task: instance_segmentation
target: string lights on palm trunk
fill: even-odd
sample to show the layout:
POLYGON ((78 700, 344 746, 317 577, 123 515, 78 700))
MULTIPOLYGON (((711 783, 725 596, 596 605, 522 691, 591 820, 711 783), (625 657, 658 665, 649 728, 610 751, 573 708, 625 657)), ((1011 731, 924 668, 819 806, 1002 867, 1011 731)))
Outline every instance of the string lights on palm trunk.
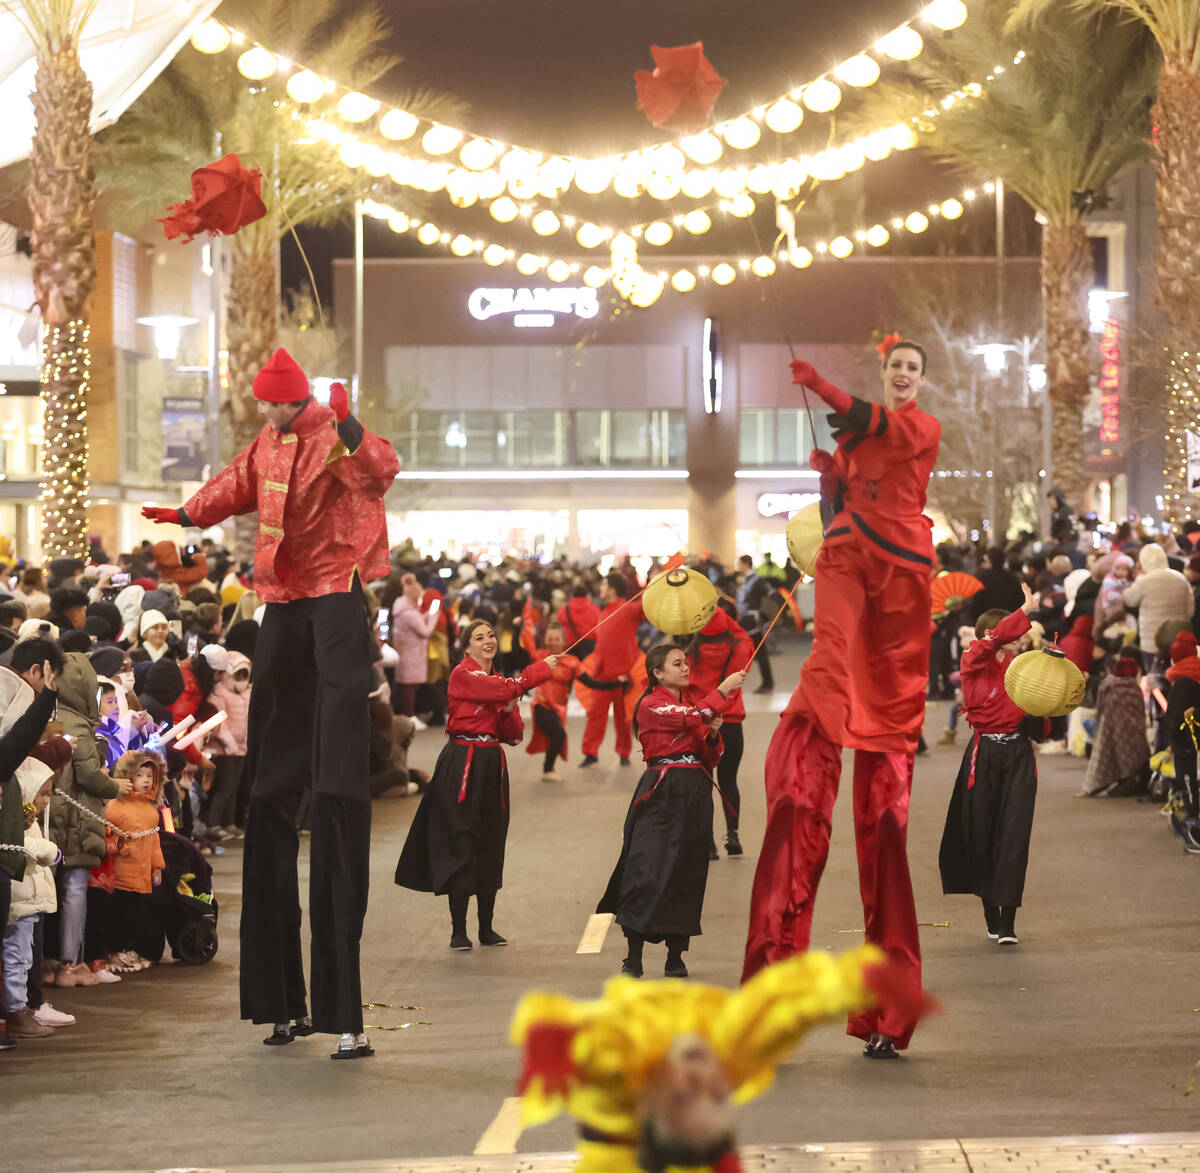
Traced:
POLYGON ((87 403, 90 385, 90 327, 85 319, 76 319, 61 327, 48 327, 44 329, 42 375, 43 435, 54 438, 53 446, 47 442, 43 449, 41 490, 43 500, 45 557, 81 557, 87 553, 88 464, 87 403))

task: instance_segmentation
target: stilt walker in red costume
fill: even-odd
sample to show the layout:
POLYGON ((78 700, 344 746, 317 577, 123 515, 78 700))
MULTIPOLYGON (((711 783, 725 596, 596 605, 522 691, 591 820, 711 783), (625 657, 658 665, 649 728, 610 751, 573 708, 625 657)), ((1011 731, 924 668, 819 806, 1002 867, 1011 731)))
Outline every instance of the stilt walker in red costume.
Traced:
POLYGON ((821 475, 822 504, 831 513, 816 569, 812 651, 767 752, 766 775, 768 822, 754 882, 743 982, 765 966, 808 949, 815 896, 829 850, 832 814, 840 781, 842 747, 854 748, 853 807, 866 939, 885 950, 908 989, 900 998, 849 1018, 848 1033, 867 1041, 866 1056, 892 1059, 909 1044, 920 1000, 920 946, 905 846, 914 757, 923 721, 930 637, 931 521, 923 515, 928 481, 937 457, 941 425, 915 405, 925 378, 925 354, 918 345, 900 340, 887 349, 882 366, 884 406, 851 396, 823 379, 806 361, 792 362, 793 381, 814 391, 833 409, 837 453, 814 452, 810 463, 821 475))
POLYGON ((391 444, 366 430, 352 414, 344 387, 334 383, 328 409, 311 399, 308 379, 286 350, 278 349, 256 377, 252 388, 266 422, 257 439, 179 509, 147 507, 142 513, 152 520, 207 528, 231 515, 259 512, 253 586, 267 604, 256 649, 246 765, 252 784, 244 855, 240 977, 242 1018, 275 1025, 265 1043, 278 1046, 315 1031, 340 1035, 335 1060, 373 1054, 363 1032, 358 947, 367 903, 370 838, 370 796, 368 786, 370 647, 362 581, 389 573, 383 497, 401 465, 391 444), (301 947, 295 816, 300 797, 312 790, 310 898, 312 1016, 308 1013, 301 947))

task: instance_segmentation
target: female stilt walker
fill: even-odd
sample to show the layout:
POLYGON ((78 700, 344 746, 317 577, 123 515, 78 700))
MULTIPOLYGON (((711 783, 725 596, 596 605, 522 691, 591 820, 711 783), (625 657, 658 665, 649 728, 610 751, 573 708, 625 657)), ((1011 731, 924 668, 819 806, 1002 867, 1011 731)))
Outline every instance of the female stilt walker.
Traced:
MULTIPOLYGON (((716 687, 729 673, 746 669, 751 661, 754 646, 749 635, 719 603, 711 620, 689 643, 686 649, 691 676, 691 686, 705 694, 716 687)), ((720 789, 726 830, 725 846, 728 856, 739 856, 744 853, 739 839, 740 805, 738 773, 744 750, 743 724, 745 717, 745 706, 739 690, 722 713, 722 733, 723 750, 718 764, 716 777, 720 789)), ((710 858, 717 858, 714 838, 710 843, 710 858)))
POLYGON ((915 405, 925 378, 925 353, 917 344, 899 340, 886 351, 881 372, 885 405, 853 397, 826 381, 805 361, 792 363, 793 381, 814 390, 833 410, 837 453, 813 452, 811 464, 821 475, 821 497, 834 518, 827 525, 816 571, 812 650, 768 750, 765 774, 768 822, 753 888, 743 981, 768 964, 808 949, 816 890, 828 855, 832 813, 840 780, 842 747, 854 747, 854 817, 866 939, 884 949, 909 987, 910 996, 850 1017, 847 1033, 867 1041, 865 1056, 892 1059, 909 1044, 920 999, 920 946, 906 852, 907 825, 914 756, 923 723, 930 639, 931 522, 924 514, 927 485, 937 457, 941 425, 915 405))
POLYGON ((701 934, 700 920, 707 878, 713 814, 711 773, 721 755, 721 713, 734 701, 744 683, 745 671, 734 672, 707 694, 691 686, 688 661, 683 649, 661 644, 646 653, 648 685, 635 710, 633 728, 641 743, 646 769, 638 783, 626 817, 621 855, 596 911, 615 914, 629 945, 621 972, 641 977, 643 942, 666 942, 667 958, 664 972, 667 977, 688 977, 683 958, 691 937, 701 934))
POLYGON ((448 896, 452 923, 451 949, 466 950, 473 948, 465 926, 470 895, 476 896, 480 945, 505 946, 508 941, 493 929, 495 895, 501 886, 509 816, 509 786, 503 744, 518 745, 525 729, 518 705, 519 698, 551 677, 558 663, 553 654, 530 666, 516 678, 501 677, 492 670, 499 644, 493 627, 484 620, 474 620, 463 632, 464 657, 451 674, 448 688, 447 739, 409 831, 394 875, 397 885, 448 896))

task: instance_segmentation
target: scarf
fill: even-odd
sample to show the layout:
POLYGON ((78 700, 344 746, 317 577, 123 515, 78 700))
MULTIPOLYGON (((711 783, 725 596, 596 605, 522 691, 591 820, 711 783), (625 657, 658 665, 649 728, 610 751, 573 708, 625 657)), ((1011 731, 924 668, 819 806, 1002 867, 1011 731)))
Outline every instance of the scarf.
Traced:
POLYGON ((1182 678, 1187 678, 1200 682, 1200 656, 1194 654, 1177 661, 1168 668, 1166 674, 1167 680, 1173 683, 1182 678))

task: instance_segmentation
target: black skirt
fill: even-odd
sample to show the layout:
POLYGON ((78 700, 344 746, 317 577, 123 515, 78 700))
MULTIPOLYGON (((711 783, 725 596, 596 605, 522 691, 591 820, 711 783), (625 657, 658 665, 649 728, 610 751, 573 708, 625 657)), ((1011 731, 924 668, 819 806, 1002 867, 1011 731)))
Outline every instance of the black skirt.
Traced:
POLYGON ((966 747, 949 806, 938 860, 944 893, 973 893, 992 905, 1020 907, 1024 887, 1037 788, 1036 765, 1031 741, 1019 734, 1000 742, 986 735, 976 735, 966 747), (972 785, 972 761, 974 757, 974 780, 972 785))
POLYGON ((701 915, 708 873, 713 814, 712 783, 703 769, 674 767, 664 773, 658 768, 647 769, 639 781, 625 820, 621 855, 596 911, 614 913, 618 924, 655 943, 669 935, 696 936, 701 934, 701 915))
POLYGON ((509 786, 502 748, 496 746, 462 745, 451 739, 442 750, 412 823, 396 869, 395 882, 404 887, 438 894, 467 895, 498 890, 502 885, 504 857, 509 820, 509 786), (471 758, 466 789, 460 802, 463 775, 471 758))

